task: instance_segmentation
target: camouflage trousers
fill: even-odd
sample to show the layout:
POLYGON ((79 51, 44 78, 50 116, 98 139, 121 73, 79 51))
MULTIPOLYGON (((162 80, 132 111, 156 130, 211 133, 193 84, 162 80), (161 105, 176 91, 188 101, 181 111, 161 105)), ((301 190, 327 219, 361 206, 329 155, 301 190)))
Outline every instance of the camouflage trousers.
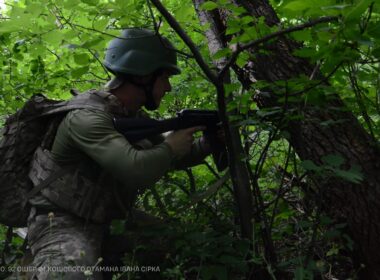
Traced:
MULTIPOLYGON (((66 280, 99 280, 112 279, 112 273, 102 273, 95 267, 114 267, 123 265, 121 260, 126 253, 134 251, 137 245, 144 243, 148 249, 145 253, 134 256, 146 265, 160 265, 167 254, 168 243, 160 239, 146 240, 141 233, 147 228, 162 226, 161 220, 140 211, 135 212, 136 219, 139 223, 137 230, 117 236, 109 236, 108 231, 109 226, 89 223, 68 213, 38 214, 33 209, 28 222, 28 241, 33 261, 27 266, 37 269, 28 273, 20 278, 8 278, 12 279, 45 280, 61 279, 66 280)), ((160 274, 156 273, 149 273, 137 278, 154 279, 161 279, 160 274)), ((125 276, 117 279, 127 279, 125 276)))

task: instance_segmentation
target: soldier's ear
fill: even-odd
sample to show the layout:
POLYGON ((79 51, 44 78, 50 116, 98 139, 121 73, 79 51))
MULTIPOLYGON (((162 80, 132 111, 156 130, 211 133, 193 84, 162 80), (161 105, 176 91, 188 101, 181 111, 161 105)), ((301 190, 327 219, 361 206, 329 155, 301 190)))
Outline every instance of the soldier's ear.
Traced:
POLYGON ((153 75, 151 74, 147 75, 141 76, 132 76, 132 81, 137 84, 145 85, 151 83, 152 83, 153 77, 153 75))

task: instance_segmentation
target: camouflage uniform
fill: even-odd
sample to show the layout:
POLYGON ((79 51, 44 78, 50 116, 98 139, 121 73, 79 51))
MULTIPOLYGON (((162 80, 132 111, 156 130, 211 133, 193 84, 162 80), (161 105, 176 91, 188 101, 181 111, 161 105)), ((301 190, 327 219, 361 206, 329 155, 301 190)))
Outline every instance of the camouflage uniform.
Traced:
MULTIPOLYGON (((137 192, 155 183, 169 170, 199 164, 206 155, 200 142, 194 142, 190 153, 182 158, 175 158, 169 145, 163 142, 164 138, 160 137, 142 141, 133 146, 119 133, 114 128, 112 119, 115 115, 129 116, 115 96, 107 92, 93 91, 79 98, 91 100, 88 104, 94 104, 93 108, 89 108, 70 111, 60 124, 51 151, 39 149, 36 153, 30 176, 35 186, 62 168, 67 170, 62 177, 56 180, 29 201, 34 206, 28 221, 28 241, 34 258, 32 265, 37 267, 50 266, 94 266, 102 255, 101 249, 105 233, 112 218, 126 218, 125 211, 131 208, 137 192), (48 216, 52 211, 54 215, 48 216)), ((84 279, 102 279, 101 272, 86 276, 83 271, 60 274, 56 272, 40 271, 30 274, 29 279, 84 279)))

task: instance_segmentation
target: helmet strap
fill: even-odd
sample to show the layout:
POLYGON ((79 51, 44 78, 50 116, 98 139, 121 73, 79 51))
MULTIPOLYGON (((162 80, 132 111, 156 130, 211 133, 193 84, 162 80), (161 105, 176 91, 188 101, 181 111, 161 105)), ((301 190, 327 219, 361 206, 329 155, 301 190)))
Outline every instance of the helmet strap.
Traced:
POLYGON ((145 86, 144 91, 145 91, 146 101, 144 105, 146 109, 151 111, 156 109, 158 108, 158 104, 156 104, 156 103, 153 96, 153 87, 154 83, 148 86, 145 86))
POLYGON ((161 72, 157 71, 152 74, 152 77, 148 83, 142 83, 136 82, 131 76, 128 80, 130 83, 138 87, 142 88, 144 92, 146 97, 146 101, 144 105, 146 109, 151 111, 156 109, 158 108, 158 104, 156 104, 156 103, 153 96, 153 91, 154 85, 160 73, 161 72))

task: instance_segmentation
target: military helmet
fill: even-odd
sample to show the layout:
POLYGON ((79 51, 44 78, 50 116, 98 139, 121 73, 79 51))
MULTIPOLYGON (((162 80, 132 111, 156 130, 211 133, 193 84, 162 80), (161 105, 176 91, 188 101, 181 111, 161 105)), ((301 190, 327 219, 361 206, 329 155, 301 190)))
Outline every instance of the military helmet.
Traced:
POLYGON ((128 74, 142 76, 151 74, 160 69, 167 69, 173 74, 179 74, 180 70, 177 65, 177 58, 175 49, 168 39, 158 34, 151 30, 140 28, 123 29, 121 36, 112 40, 107 49, 104 64, 106 68, 117 76, 128 74))

